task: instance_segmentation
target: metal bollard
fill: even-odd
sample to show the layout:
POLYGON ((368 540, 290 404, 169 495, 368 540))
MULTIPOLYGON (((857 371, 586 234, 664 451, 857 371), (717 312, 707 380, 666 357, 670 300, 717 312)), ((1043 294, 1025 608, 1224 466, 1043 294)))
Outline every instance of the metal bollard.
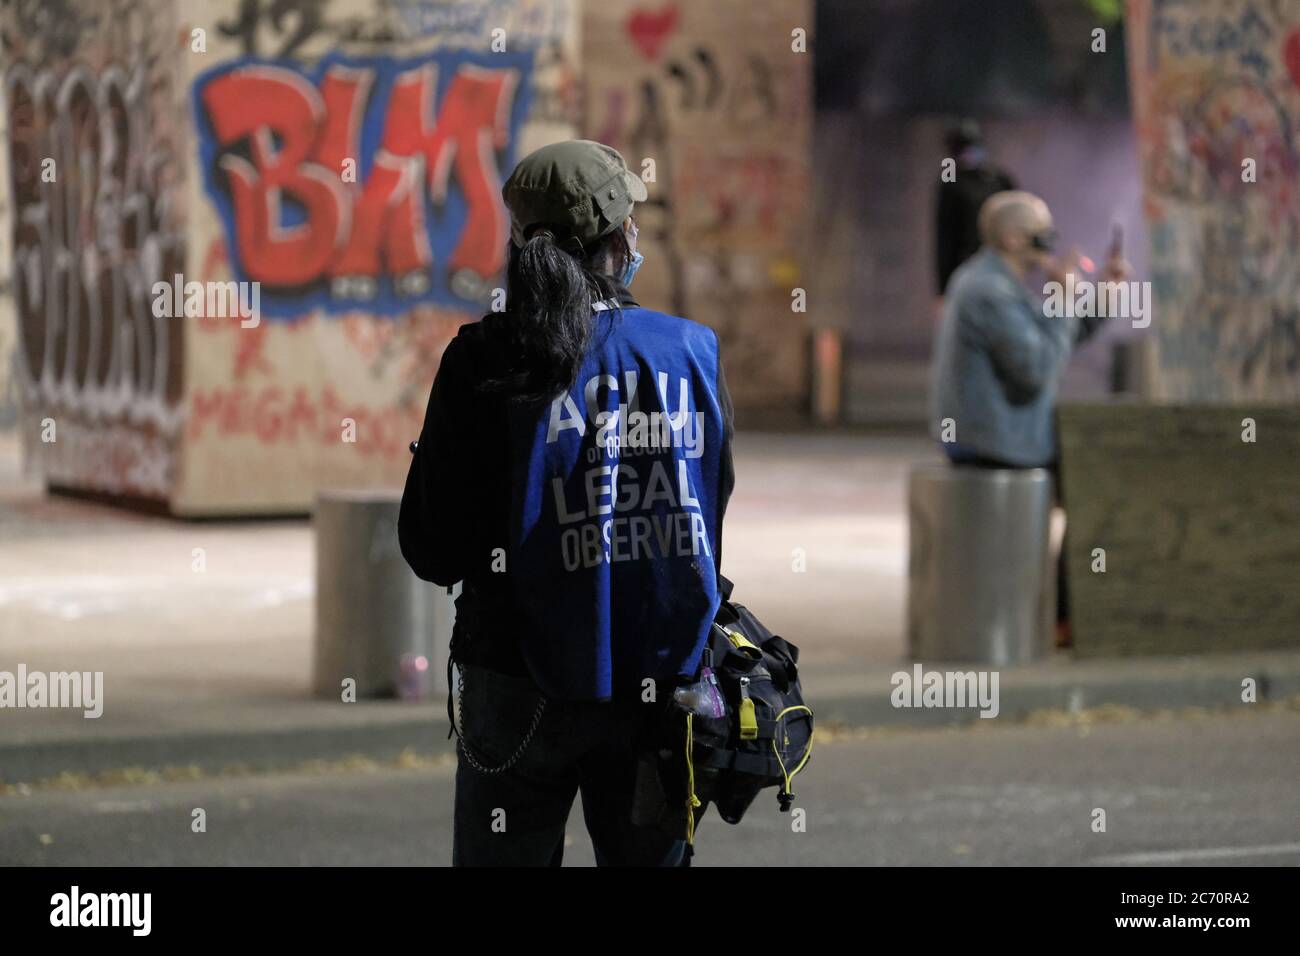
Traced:
POLYGON ((450 596, 445 589, 419 579, 401 556, 397 535, 400 491, 323 491, 317 497, 314 518, 316 538, 316 625, 313 685, 317 697, 339 699, 344 678, 355 679, 357 699, 399 696, 422 698, 446 691, 445 671, 459 585, 450 596))
POLYGON ((1052 476, 1044 469, 997 469, 938 465, 914 468, 909 477, 909 528, 908 639, 911 658, 924 661, 964 661, 1003 665, 1025 664, 1048 655, 1053 645, 1056 581, 1050 546, 1050 525, 1053 496, 1052 476))

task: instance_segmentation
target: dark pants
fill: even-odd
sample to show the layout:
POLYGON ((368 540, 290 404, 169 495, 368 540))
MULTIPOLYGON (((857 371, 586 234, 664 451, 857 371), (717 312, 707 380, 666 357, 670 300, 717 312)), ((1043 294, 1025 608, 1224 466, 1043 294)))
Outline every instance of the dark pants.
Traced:
MULTIPOLYGON (((951 443, 942 443, 943 450, 954 465, 1007 469, 1023 469, 1027 466, 1013 464, 984 456, 951 443)), ((1063 536, 1057 564, 1057 610, 1056 619, 1058 623, 1069 622, 1069 606, 1066 569, 1066 541, 1063 536)), ((1039 466, 1050 472, 1052 476, 1055 496, 1058 506, 1065 508, 1060 479, 1059 458, 1039 466)))
MULTIPOLYGON (((533 737, 516 763, 502 773, 485 773, 473 767, 461 748, 456 778, 453 866, 559 866, 562 860, 566 822, 576 794, 581 792, 584 817, 599 866, 689 866, 685 841, 656 828, 633 826, 632 811, 637 780, 638 744, 660 705, 639 703, 577 703, 547 699, 533 737)), ((479 765, 493 770, 515 754, 532 724, 540 694, 530 680, 472 666, 465 671, 460 730, 479 765)))

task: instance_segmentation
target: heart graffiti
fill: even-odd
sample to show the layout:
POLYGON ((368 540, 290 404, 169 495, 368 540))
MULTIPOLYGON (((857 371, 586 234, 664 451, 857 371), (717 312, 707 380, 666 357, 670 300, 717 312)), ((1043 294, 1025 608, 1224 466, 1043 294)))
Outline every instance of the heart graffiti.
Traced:
POLYGON ((630 37, 646 59, 653 61, 657 60, 663 46, 676 27, 678 16, 677 6, 670 5, 656 12, 645 10, 636 10, 627 19, 626 28, 630 37))

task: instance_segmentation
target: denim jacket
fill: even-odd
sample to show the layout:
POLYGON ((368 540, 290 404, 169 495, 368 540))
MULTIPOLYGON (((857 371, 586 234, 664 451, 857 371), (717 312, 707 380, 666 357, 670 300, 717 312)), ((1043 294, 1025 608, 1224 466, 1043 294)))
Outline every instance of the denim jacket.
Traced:
POLYGON ((947 438, 983 456, 1026 468, 1046 465, 1057 457, 1054 411, 1057 381, 1075 344, 1093 333, 1100 324, 1099 318, 1051 317, 995 252, 984 248, 956 271, 948 288, 944 313, 931 368, 930 397, 930 425, 932 437, 944 441, 944 419, 952 419, 956 432, 947 438))

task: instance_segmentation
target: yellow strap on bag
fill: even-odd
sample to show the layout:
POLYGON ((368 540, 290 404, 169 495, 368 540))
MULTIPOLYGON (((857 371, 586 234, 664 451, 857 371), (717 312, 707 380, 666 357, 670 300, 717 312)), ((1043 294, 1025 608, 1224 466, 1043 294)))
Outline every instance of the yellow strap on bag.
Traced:
POLYGON ((753 740, 758 738, 758 727, 755 708, 753 701, 750 697, 748 688, 749 678, 743 676, 740 680, 740 692, 741 696, 739 714, 740 740, 753 740))
MULTIPOLYGON (((749 678, 742 677, 740 681, 740 690, 741 696, 739 713, 740 740, 753 740, 758 738, 758 727, 754 703, 748 693, 749 678)), ((762 657, 762 650, 737 630, 724 629, 724 633, 737 651, 749 659, 757 661, 762 657)))
MULTIPOLYGON (((774 737, 772 744, 774 754, 783 776, 782 793, 792 797, 791 783, 792 778, 802 770, 810 758, 815 738, 815 731, 810 734, 808 742, 801 759, 793 769, 787 769, 782 758, 774 737)), ((814 714, 811 709, 805 705, 795 705, 782 710, 777 716, 776 721, 782 721, 787 714, 794 712, 806 712, 810 717, 814 714)))
POLYGON ((724 628, 720 628, 736 650, 746 657, 752 660, 757 660, 761 658, 762 652, 760 648, 752 642, 743 634, 737 630, 731 630, 724 628))
POLYGON ((686 733, 685 746, 687 773, 687 793, 686 808, 687 812, 686 833, 686 841, 689 845, 693 845, 694 826, 694 810, 702 804, 695 793, 693 759, 693 715, 688 712, 686 716, 686 733))

